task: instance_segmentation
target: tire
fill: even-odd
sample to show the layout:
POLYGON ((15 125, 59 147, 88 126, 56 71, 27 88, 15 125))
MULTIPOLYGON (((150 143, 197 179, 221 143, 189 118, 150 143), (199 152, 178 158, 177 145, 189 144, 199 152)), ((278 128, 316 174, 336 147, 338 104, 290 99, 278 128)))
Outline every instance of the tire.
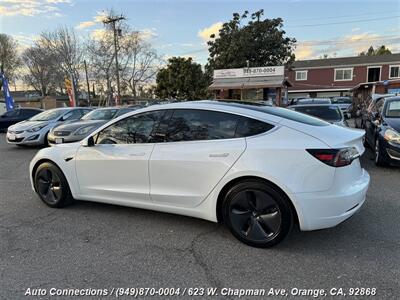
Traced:
POLYGON ((376 165, 379 166, 385 166, 389 165, 387 163, 382 156, 380 147, 379 138, 377 138, 375 143, 374 156, 374 160, 376 165))
POLYGON ((294 219, 294 214, 289 203, 289 199, 273 186, 262 181, 258 180, 245 180, 235 185, 226 193, 223 205, 223 217, 225 222, 232 233, 236 238, 246 244, 254 247, 265 248, 274 246, 281 242, 289 233, 293 227, 294 219))
POLYGON ((44 145, 44 147, 48 147, 49 146, 48 137, 49 132, 47 132, 44 137, 43 147, 44 145))
POLYGON ((67 206, 73 202, 73 198, 67 181, 62 171, 55 165, 49 162, 45 162, 40 165, 37 169, 35 173, 34 180, 35 189, 41 200, 47 205, 54 208, 61 208, 67 206))

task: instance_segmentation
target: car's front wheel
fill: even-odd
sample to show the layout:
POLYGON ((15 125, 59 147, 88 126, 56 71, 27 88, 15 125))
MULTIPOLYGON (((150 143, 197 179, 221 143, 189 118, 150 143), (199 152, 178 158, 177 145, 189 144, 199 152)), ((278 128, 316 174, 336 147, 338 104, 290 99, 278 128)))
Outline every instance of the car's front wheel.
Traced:
POLYGON ((51 207, 60 208, 72 203, 73 200, 68 183, 64 175, 60 169, 54 164, 49 162, 45 162, 40 165, 37 169, 35 173, 34 180, 35 189, 42 201, 46 204, 51 207))
POLYGON ((234 186, 227 192, 223 205, 223 214, 224 220, 234 236, 243 242, 251 246, 264 248, 273 246, 279 243, 287 236, 291 229, 293 224, 293 213, 286 196, 276 188, 274 186, 258 180, 245 180, 234 186))

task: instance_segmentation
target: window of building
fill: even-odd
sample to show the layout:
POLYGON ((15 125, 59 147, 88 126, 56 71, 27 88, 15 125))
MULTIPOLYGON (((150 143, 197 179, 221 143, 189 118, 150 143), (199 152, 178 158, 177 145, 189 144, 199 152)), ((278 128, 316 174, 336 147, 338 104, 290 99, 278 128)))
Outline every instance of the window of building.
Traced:
POLYGON ((347 68, 343 69, 335 69, 335 75, 334 80, 337 81, 351 81, 353 78, 353 68, 347 68))
POLYGON ((307 79, 308 71, 304 70, 302 71, 296 71, 296 81, 308 80, 307 79))
POLYGON ((396 65, 394 66, 390 66, 389 73, 389 77, 390 79, 395 78, 400 78, 400 65, 396 65))
POLYGON ((368 67, 368 73, 367 82, 375 82, 380 81, 380 79, 381 67, 368 67))

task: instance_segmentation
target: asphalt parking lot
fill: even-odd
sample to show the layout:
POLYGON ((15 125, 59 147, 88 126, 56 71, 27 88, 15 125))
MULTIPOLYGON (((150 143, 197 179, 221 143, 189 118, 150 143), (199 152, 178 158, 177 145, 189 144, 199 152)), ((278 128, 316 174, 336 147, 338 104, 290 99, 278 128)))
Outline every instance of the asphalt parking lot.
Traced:
POLYGON ((283 243, 272 249, 255 249, 238 242, 224 226, 192 218, 137 209, 81 201, 65 209, 51 209, 44 205, 30 188, 28 169, 29 162, 39 149, 14 147, 5 143, 5 134, 0 134, 0 299, 22 299, 27 288, 71 288, 154 287, 283 288, 289 290, 293 288, 373 288, 377 289, 376 299, 398 299, 400 292, 400 169, 375 167, 368 151, 362 158, 362 163, 371 175, 371 184, 365 205, 358 214, 335 228, 311 232, 294 231, 283 243))

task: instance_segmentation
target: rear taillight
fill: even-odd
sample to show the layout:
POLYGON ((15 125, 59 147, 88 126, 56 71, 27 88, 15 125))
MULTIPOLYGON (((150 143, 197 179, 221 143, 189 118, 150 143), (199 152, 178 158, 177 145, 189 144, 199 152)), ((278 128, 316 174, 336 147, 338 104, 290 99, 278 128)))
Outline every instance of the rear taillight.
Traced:
POLYGON ((322 162, 330 166, 335 167, 341 167, 346 166, 351 164, 353 160, 354 160, 360 156, 356 148, 352 147, 347 148, 337 149, 307 149, 307 152, 322 162))

